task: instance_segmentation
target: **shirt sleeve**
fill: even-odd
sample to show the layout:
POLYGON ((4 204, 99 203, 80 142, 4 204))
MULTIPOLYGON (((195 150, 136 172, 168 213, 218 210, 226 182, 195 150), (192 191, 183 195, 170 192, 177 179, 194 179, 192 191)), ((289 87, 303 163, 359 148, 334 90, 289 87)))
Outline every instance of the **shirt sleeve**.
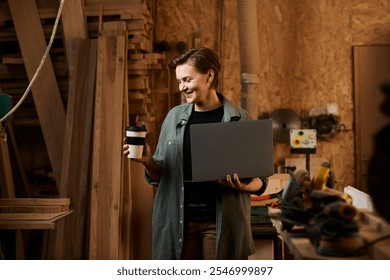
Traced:
MULTIPOLYGON (((169 111, 161 127, 160 133, 157 144, 156 149, 153 155, 153 160, 157 163, 162 166, 164 163, 164 156, 166 151, 164 145, 164 143, 166 139, 169 132, 168 126, 172 119, 172 111, 169 111)), ((159 181, 154 180, 148 173, 146 169, 144 171, 144 176, 147 182, 152 185, 154 186, 158 186, 159 182, 159 181)))
POLYGON ((257 191, 255 192, 251 192, 251 194, 259 196, 263 194, 266 190, 268 185, 268 177, 259 177, 261 180, 263 184, 261 188, 257 191))

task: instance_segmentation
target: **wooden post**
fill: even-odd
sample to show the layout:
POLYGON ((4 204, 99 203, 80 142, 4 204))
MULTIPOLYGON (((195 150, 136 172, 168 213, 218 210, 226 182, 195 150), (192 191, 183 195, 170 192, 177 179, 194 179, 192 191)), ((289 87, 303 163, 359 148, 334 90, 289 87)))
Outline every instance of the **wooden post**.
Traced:
POLYGON ((1 197, 6 198, 11 198, 15 197, 15 191, 12 172, 11 164, 9 154, 7 136, 5 126, 0 125, 0 181, 1 193, 1 197))

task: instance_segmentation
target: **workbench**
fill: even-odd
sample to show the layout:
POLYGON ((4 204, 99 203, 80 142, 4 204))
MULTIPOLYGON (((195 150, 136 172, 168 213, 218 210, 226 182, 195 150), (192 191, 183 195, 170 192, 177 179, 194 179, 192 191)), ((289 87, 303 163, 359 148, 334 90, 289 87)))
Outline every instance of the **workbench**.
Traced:
POLYGON ((251 204, 252 208, 251 213, 251 217, 252 235, 254 239, 256 250, 255 254, 249 257, 249 259, 276 260, 283 259, 283 244, 277 231, 269 217, 268 210, 268 205, 278 201, 278 197, 271 197, 272 194, 276 194, 280 192, 289 179, 290 175, 287 173, 278 173, 269 177, 267 188, 261 197, 256 196, 252 196, 252 200, 251 204))
POLYGON ((267 259, 278 260, 282 259, 282 252, 281 245, 282 243, 279 237, 278 233, 276 229, 273 225, 268 215, 268 206, 252 206, 251 215, 251 220, 252 234, 257 252, 248 259, 267 259))
MULTIPOLYGON (((274 226, 285 244, 289 248, 295 259, 306 260, 337 260, 341 259, 346 260, 372 260, 377 259, 384 260, 390 259, 390 238, 387 238, 370 246, 367 250, 366 254, 347 257, 339 257, 326 256, 318 254, 315 247, 311 243, 305 232, 303 227, 294 226, 291 231, 282 230, 282 223, 279 217, 281 213, 279 209, 269 208, 269 215, 274 226)), ((370 242, 379 238, 390 234, 390 225, 380 217, 372 212, 359 209, 357 220, 359 227, 359 234, 366 242, 370 242)))

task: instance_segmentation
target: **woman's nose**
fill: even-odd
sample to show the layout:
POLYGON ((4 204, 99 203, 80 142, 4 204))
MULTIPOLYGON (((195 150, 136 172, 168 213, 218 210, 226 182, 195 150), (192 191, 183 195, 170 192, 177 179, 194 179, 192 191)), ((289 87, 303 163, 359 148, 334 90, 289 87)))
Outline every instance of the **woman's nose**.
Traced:
POLYGON ((185 92, 188 90, 188 87, 184 85, 182 86, 181 87, 180 91, 185 92))

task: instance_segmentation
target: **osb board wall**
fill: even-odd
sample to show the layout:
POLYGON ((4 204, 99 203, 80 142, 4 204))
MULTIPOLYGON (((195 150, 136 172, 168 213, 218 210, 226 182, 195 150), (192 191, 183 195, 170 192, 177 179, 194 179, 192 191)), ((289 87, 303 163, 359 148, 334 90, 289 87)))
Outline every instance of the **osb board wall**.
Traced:
MULTIPOLYGON (((323 107, 332 102, 337 103, 339 110, 339 121, 347 130, 336 133, 334 137, 319 142, 316 156, 326 158, 332 162, 339 188, 355 184, 353 93, 353 75, 352 46, 357 45, 373 45, 390 44, 390 0, 347 0, 343 1, 333 0, 257 0, 260 62, 259 113, 271 114, 275 109, 286 108, 291 109, 304 118, 313 107, 323 107)), ((184 41, 190 46, 205 46, 213 48, 221 55, 223 66, 221 91, 236 104, 240 106, 240 83, 239 52, 236 9, 236 0, 214 0, 184 1, 166 0, 156 2, 156 23, 155 36, 157 41, 167 41, 171 47, 168 58, 177 54, 175 46, 178 41, 184 41), (193 35, 198 35, 195 41, 193 35)), ((289 147, 284 144, 275 144, 275 162, 281 161, 286 157, 290 157, 289 147)))

